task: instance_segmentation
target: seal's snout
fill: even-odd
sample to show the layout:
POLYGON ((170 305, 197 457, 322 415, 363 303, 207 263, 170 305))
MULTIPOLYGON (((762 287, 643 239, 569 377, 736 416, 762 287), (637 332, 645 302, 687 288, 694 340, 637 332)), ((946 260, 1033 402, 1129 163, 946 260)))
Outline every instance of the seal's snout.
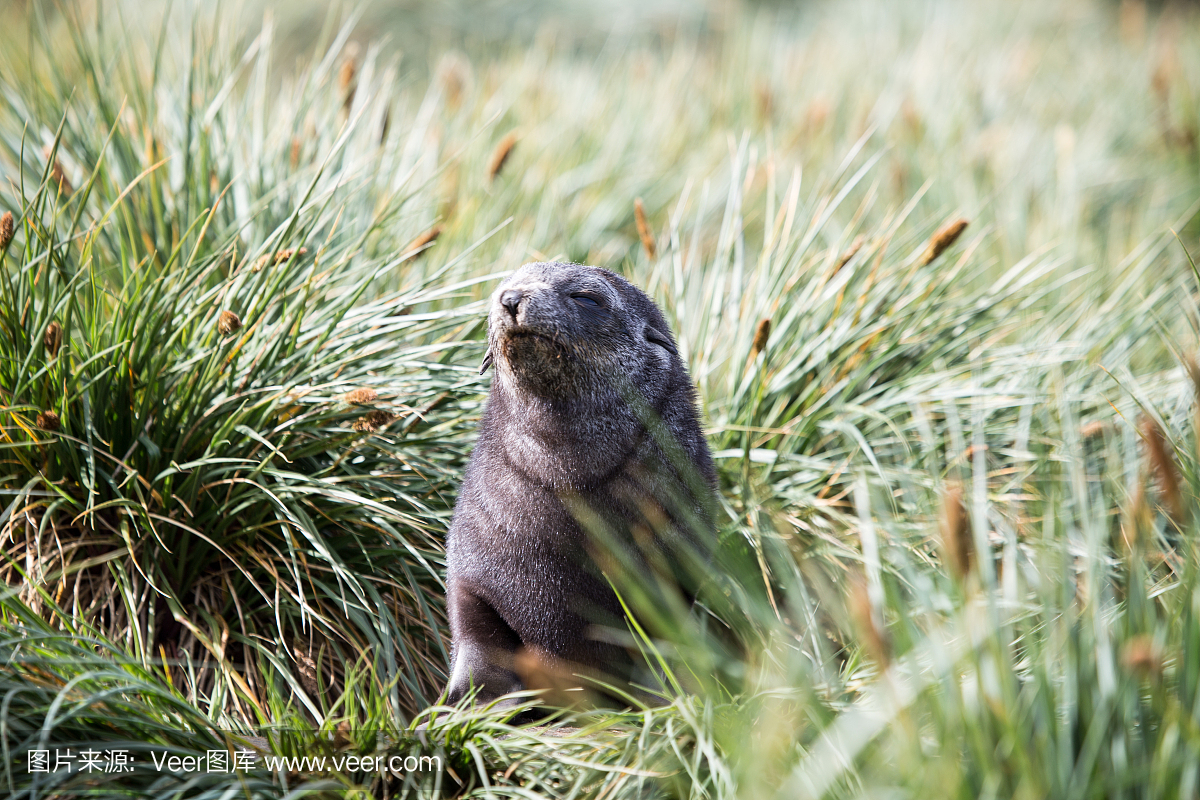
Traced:
POLYGON ((500 302, 515 322, 517 318, 520 303, 524 296, 522 291, 515 289, 508 289, 501 294, 500 298, 500 302))

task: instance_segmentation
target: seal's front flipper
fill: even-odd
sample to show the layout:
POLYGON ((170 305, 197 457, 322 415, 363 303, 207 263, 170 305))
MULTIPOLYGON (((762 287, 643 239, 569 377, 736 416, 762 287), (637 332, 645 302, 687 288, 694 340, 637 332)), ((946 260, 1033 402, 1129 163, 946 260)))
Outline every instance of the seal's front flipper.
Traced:
POLYGON ((475 688, 479 688, 476 703, 487 703, 503 695, 526 688, 513 669, 514 656, 521 645, 520 639, 490 604, 461 585, 455 585, 450 594, 452 631, 455 642, 451 665, 451 673, 447 688, 447 704, 457 704, 475 688))

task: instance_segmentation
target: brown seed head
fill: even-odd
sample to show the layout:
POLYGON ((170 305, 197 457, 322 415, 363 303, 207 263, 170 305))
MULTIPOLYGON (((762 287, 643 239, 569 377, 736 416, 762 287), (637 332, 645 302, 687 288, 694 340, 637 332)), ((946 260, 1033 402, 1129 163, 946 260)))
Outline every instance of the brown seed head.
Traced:
POLYGON ((1142 425, 1143 438, 1146 442, 1153 470, 1157 477, 1162 498, 1167 510, 1175 522, 1182 522, 1184 513, 1179 474, 1174 458, 1170 452, 1162 429, 1154 419, 1148 416, 1143 418, 1142 425))
POLYGON ((338 81, 338 87, 342 97, 342 106, 343 112, 348 112, 353 103, 357 86, 356 80, 358 64, 357 65, 358 48, 356 44, 351 43, 348 47, 339 68, 338 81))
POLYGON ((1163 659, 1161 650, 1149 634, 1140 634, 1132 637, 1124 643, 1121 649, 1120 659, 1123 666, 1128 670, 1144 678, 1148 677, 1155 679, 1161 677, 1163 670, 1163 659))
POLYGON ((291 142, 289 156, 289 164, 292 169, 294 169, 298 166, 300 158, 302 145, 301 141, 298 137, 294 137, 291 142))
POLYGON ((436 241, 443 229, 440 224, 434 224, 432 227, 420 234, 405 248, 404 253, 408 253, 419 250, 436 241))
POLYGON ((307 248, 302 247, 300 248, 290 248, 277 251, 273 253, 264 254, 257 259, 252 267, 252 272, 258 272, 264 267, 271 263, 278 264, 286 262, 296 254, 303 255, 307 253, 307 248))
POLYGON ((228 310, 223 310, 220 314, 218 320, 218 329, 221 335, 227 336, 241 329, 243 324, 237 314, 228 310))
POLYGON ((304 255, 308 252, 306 247, 297 248, 290 248, 278 251, 275 253, 274 258, 275 264, 283 263, 291 259, 295 254, 304 255))
POLYGON ((969 224, 968 220, 961 218, 957 218, 940 227, 931 238, 924 253, 921 258, 921 265, 928 265, 937 258, 956 241, 969 224))
POLYGON ((515 129, 506 134, 499 143, 488 162, 487 173, 489 182, 494 181, 508 159, 517 141, 517 135, 515 129))
POLYGON ((377 399, 378 395, 374 389, 367 387, 361 387, 348 392, 343 396, 343 400, 347 403, 355 405, 363 405, 372 403, 377 399))
POLYGON ((950 571, 958 582, 964 582, 972 569, 974 550, 974 544, 970 518, 963 502, 964 493, 961 486, 956 485, 949 488, 943 496, 942 513, 940 523, 940 529, 945 560, 950 571))
POLYGON ((1171 86, 1180 73, 1180 66, 1178 50, 1174 43, 1168 39, 1161 51, 1152 76, 1151 82, 1152 88, 1161 103, 1166 104, 1170 102, 1171 86))
POLYGON ((1161 62, 1152 74, 1151 82, 1152 90, 1158 97, 1161 102, 1165 103, 1169 98, 1169 90, 1170 86, 1169 77, 1161 62))
POLYGON ((340 65, 339 72, 338 83, 339 89, 343 94, 352 90, 357 70, 356 57, 348 53, 343 59, 340 65))
POLYGON ((380 409, 376 409, 361 417, 354 422, 352 426, 354 431, 367 433, 376 431, 384 427, 396 419, 396 416, 386 411, 380 409))
POLYGON ((760 119, 770 119, 774 106, 774 99, 771 87, 766 81, 759 81, 755 86, 756 109, 757 113, 760 119))
POLYGON ((858 235, 853 241, 848 249, 841 255, 833 273, 835 275, 857 254, 862 247, 865 241, 865 235, 858 235))
POLYGON ((11 212, 5 211, 0 217, 0 254, 6 250, 14 235, 14 218, 11 212))
POLYGON ((888 641, 877 620, 871 602, 866 580, 861 577, 851 578, 847 603, 847 609, 852 623, 862 643, 866 654, 882 668, 886 668, 890 661, 888 641))
POLYGON ((561 661, 535 645, 527 645, 519 648, 513 657, 512 668, 524 687, 540 691, 545 702, 561 707, 569 707, 579 702, 578 695, 571 689, 578 686, 578 677, 566 662, 561 661))
POLYGON ((767 344, 770 335, 771 327, 771 322, 769 318, 764 318, 758 322, 752 344, 752 358, 756 356, 764 350, 767 344))
POLYGON ((43 342, 45 348, 50 358, 56 357, 61 346, 63 337, 63 330, 61 324, 56 321, 52 321, 47 327, 44 333, 43 342))
POLYGON ((642 198, 639 197, 635 199, 634 207, 636 227, 644 249, 648 257, 652 260, 656 257, 656 243, 650 226, 647 219, 642 198))
POLYGON ((1147 17, 1147 12, 1145 0, 1122 0, 1119 9, 1119 35, 1126 45, 1133 47, 1139 46, 1144 42, 1147 17))
POLYGON ((982 445, 978 448, 973 444, 964 449, 963 460, 971 460, 977 451, 980 452, 986 453, 989 449, 988 445, 982 445))
POLYGON ((319 690, 319 684, 317 678, 318 667, 312 656, 311 649, 299 640, 294 640, 292 649, 296 662, 296 672, 302 686, 310 696, 315 696, 319 690))
POLYGON ((59 415, 54 410, 47 410, 38 414, 36 421, 37 428, 50 432, 59 431, 61 423, 59 415))
MULTIPOLYGON (((56 156, 51 166, 51 177, 52 183, 58 187, 64 197, 69 197, 73 192, 73 188, 65 173, 64 167, 59 159, 56 156)), ((44 147, 44 155, 46 159, 50 159, 54 152, 52 145, 44 147)))
POLYGON ((443 57, 438 69, 438 76, 441 82, 446 99, 447 107, 453 110, 460 106, 469 80, 469 64, 461 54, 451 53, 443 57))

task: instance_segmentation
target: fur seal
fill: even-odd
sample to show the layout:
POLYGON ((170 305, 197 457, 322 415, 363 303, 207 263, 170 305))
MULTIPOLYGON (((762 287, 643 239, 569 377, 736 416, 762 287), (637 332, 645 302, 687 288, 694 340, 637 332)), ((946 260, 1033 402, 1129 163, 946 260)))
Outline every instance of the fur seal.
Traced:
POLYGON ((503 281, 491 298, 488 322, 488 349, 481 372, 495 365, 495 375, 448 535, 447 591, 452 642, 447 700, 456 703, 477 686, 479 703, 525 688, 566 688, 584 675, 608 681, 628 681, 636 659, 602 632, 606 628, 626 629, 625 615, 605 573, 622 568, 651 580, 669 577, 683 546, 704 554, 713 530, 711 507, 716 481, 712 458, 698 420, 696 392, 662 313, 641 290, 608 269, 574 264, 531 262, 503 281), (607 533, 598 541, 596 527, 607 533))

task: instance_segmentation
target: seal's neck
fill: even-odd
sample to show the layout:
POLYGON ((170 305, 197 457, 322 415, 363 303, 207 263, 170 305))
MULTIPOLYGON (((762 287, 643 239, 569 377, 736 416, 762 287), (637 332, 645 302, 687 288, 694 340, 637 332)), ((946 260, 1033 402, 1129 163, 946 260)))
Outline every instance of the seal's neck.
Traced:
POLYGON ((548 399, 526 392, 515 391, 498 381, 493 387, 489 405, 490 415, 503 415, 506 424, 495 426, 500 435, 498 443, 512 463, 547 486, 561 489, 589 487, 619 469, 636 452, 644 431, 635 413, 617 395, 548 399))

